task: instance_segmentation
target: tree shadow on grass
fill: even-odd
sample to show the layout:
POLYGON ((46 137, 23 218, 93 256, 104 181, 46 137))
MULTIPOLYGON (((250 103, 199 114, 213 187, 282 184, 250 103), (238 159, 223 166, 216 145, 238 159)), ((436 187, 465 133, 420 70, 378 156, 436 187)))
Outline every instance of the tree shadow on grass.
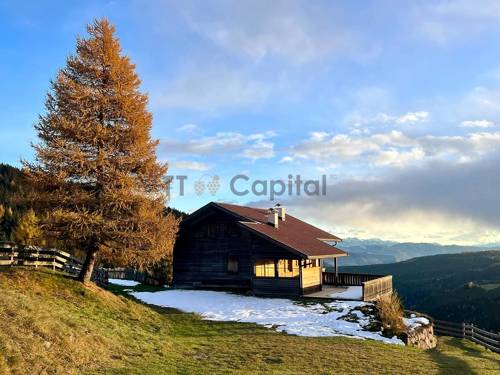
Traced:
POLYGON ((446 375, 471 374, 476 374, 476 372, 470 367, 468 363, 461 359, 444 353, 444 352, 437 348, 435 348, 428 351, 428 354, 432 361, 438 365, 439 369, 438 374, 442 375, 446 375))
POLYGON ((500 369, 499 362, 494 353, 489 354, 489 352, 478 345, 467 341, 465 339, 451 338, 439 338, 438 346, 436 348, 426 351, 431 360, 439 366, 439 374, 479 374, 478 370, 473 369, 468 362, 461 358, 465 356, 477 358, 481 360, 490 362, 492 366, 490 371, 494 372, 496 368, 500 369))
POLYGON ((475 357, 484 360, 490 361, 494 364, 498 366, 500 373, 500 358, 495 358, 496 354, 479 345, 467 340, 463 339, 452 339, 447 342, 448 346, 455 348, 466 354, 466 355, 475 357))

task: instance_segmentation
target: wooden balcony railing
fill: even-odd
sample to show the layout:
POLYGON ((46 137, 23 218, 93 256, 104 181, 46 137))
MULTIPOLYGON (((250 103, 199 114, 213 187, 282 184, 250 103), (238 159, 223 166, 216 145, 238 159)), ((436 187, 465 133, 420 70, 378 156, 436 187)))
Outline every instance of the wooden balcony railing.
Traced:
POLYGON ((323 285, 344 286, 362 286, 362 301, 372 301, 377 299, 383 295, 392 293, 392 275, 376 275, 364 274, 342 273, 335 274, 334 272, 322 272, 323 285))

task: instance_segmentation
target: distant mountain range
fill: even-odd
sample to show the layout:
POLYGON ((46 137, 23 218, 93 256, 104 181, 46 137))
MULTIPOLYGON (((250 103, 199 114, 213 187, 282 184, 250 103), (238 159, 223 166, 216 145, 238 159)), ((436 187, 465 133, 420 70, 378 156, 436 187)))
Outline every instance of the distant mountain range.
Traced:
POLYGON ((471 322, 487 330, 500 331, 500 251, 484 251, 480 252, 457 254, 448 254, 420 257, 397 263, 362 266, 341 267, 340 272, 346 272, 376 274, 393 274, 393 285, 402 299, 406 308, 426 313, 438 319, 459 322, 471 322))
POLYGON ((362 240, 355 238, 349 238, 338 244, 339 247, 345 250, 349 253, 348 257, 340 259, 339 265, 344 266, 394 263, 418 257, 433 255, 463 253, 483 251, 487 249, 500 249, 500 244, 491 244, 478 246, 441 245, 433 243, 401 243, 376 239, 362 240))

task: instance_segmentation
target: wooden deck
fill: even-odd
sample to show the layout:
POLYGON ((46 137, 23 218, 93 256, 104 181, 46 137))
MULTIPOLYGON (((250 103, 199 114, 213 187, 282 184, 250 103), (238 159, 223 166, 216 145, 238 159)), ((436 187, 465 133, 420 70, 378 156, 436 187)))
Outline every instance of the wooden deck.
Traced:
POLYGON ((343 298, 340 296, 333 296, 331 295, 342 293, 347 291, 348 287, 339 286, 323 285, 322 290, 320 291, 315 292, 302 296, 305 298, 309 298, 330 299, 328 300, 337 299, 360 300, 362 300, 362 297, 353 299, 354 298, 343 298))
MULTIPOLYGON (((360 274, 345 273, 323 272, 322 275, 322 281, 323 289, 328 287, 339 288, 350 286, 357 286, 362 288, 362 294, 361 301, 372 301, 376 300, 382 296, 392 293, 392 275, 382 275, 360 274)), ((335 299, 348 299, 344 296, 334 296, 335 299)))

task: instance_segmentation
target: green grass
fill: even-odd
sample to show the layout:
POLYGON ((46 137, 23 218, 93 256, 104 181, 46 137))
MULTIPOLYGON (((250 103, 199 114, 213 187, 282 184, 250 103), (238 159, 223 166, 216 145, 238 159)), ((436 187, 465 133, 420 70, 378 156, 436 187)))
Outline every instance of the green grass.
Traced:
POLYGON ((0 270, 0 323, 0 374, 52 373, 125 374, 262 374, 372 374, 376 373, 393 374, 494 374, 500 371, 499 356, 467 341, 446 338, 440 339, 438 348, 430 351, 340 337, 322 338, 309 338, 286 335, 252 324, 243 323, 203 321, 198 316, 173 310, 146 306, 120 294, 120 288, 114 287, 116 294, 94 287, 88 288, 62 275, 53 272, 16 269, 0 270))

